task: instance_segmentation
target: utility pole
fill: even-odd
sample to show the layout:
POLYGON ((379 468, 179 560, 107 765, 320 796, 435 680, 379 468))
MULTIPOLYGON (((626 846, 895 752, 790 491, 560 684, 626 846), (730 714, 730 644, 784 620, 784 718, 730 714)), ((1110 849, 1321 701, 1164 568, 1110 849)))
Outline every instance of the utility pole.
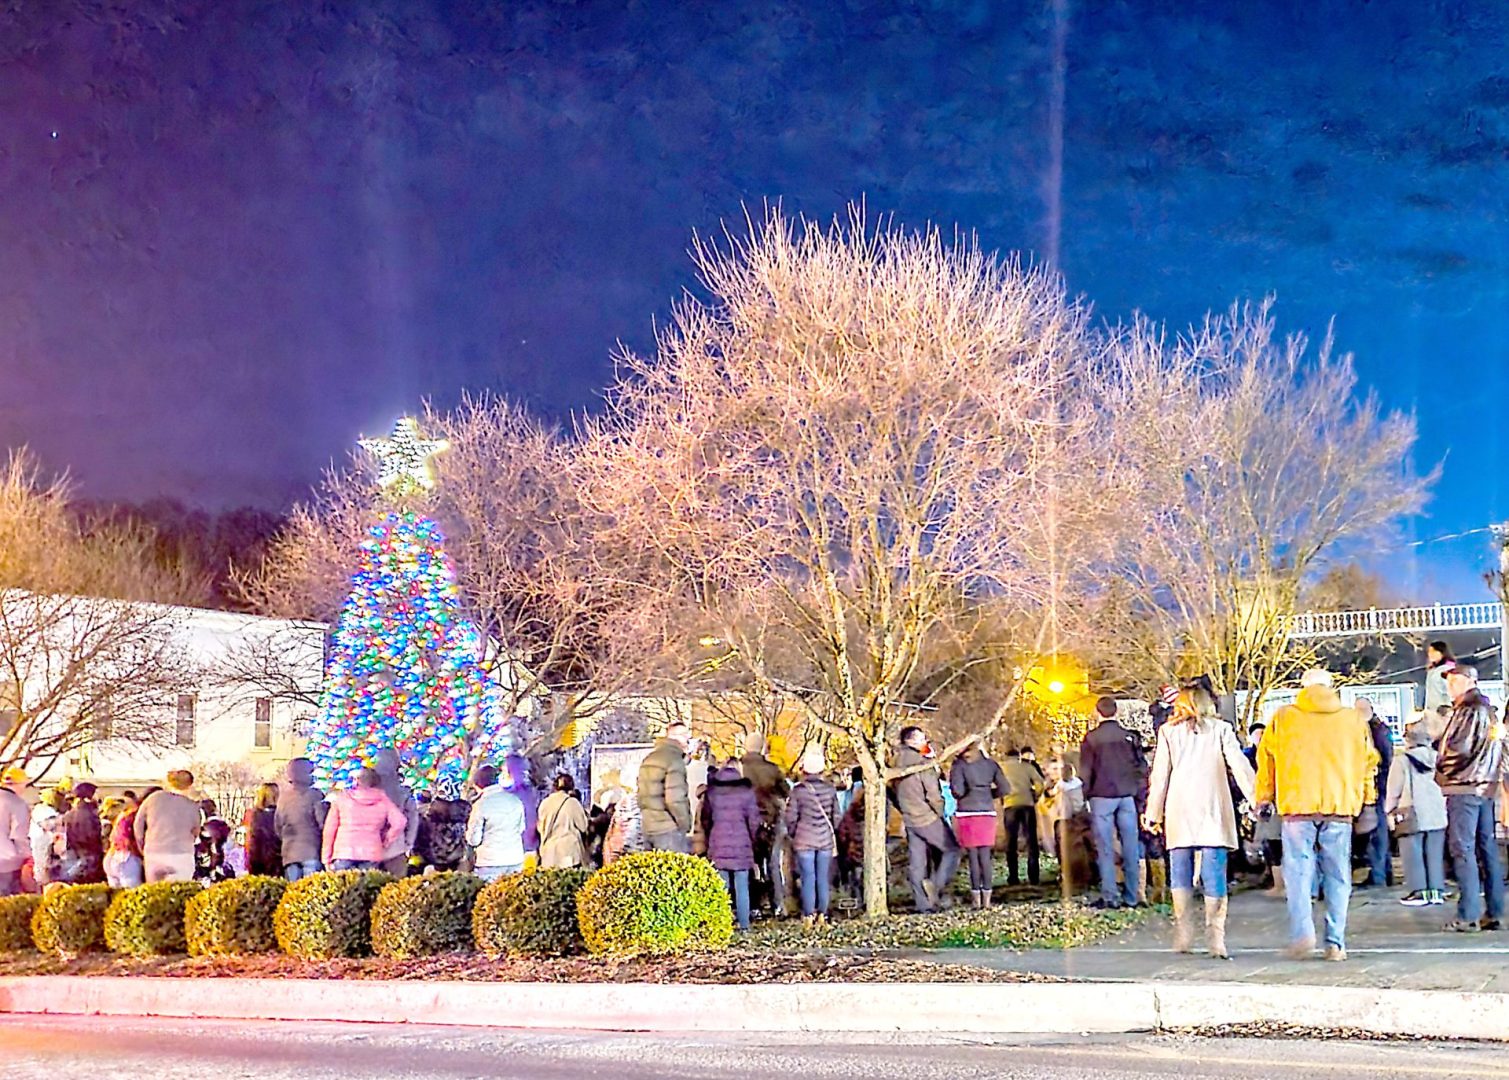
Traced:
POLYGON ((1503 685, 1505 697, 1509 701, 1509 522, 1490 526, 1491 531, 1498 548, 1498 570, 1495 590, 1500 606, 1500 679, 1503 685))

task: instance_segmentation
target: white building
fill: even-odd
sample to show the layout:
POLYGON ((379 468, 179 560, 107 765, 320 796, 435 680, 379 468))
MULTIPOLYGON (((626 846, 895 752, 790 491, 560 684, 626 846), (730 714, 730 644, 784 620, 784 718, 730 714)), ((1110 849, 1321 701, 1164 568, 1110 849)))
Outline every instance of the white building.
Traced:
POLYGON ((161 784, 167 770, 186 768, 246 784, 276 776, 289 759, 302 753, 310 719, 317 713, 327 629, 324 625, 212 610, 5 593, 6 621, 48 624, 45 635, 0 635, 0 696, 0 737, 15 729, 19 717, 46 708, 50 719, 33 723, 79 728, 78 714, 88 710, 87 738, 71 740, 63 754, 34 758, 26 763, 35 784, 88 779, 107 791, 161 784), (60 687, 57 669, 67 663, 83 665, 94 655, 82 647, 84 621, 130 618, 132 613, 153 621, 153 641, 167 643, 158 655, 178 667, 176 679, 153 682, 138 678, 134 688, 113 693, 108 673, 60 687), (40 636, 54 642, 51 656, 17 655, 40 636), (171 692, 153 696, 151 688, 176 683, 171 692))

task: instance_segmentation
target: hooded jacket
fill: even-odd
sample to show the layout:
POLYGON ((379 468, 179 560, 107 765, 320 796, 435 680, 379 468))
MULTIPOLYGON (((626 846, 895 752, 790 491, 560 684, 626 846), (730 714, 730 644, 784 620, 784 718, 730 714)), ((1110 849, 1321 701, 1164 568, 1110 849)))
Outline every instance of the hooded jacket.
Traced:
POLYGON ((710 774, 701 812, 707 839, 709 859, 717 869, 729 871, 753 870, 755 839, 762 822, 753 782, 731 766, 726 766, 710 774))
POLYGON ((1275 804, 1280 816, 1356 818, 1364 806, 1378 801, 1374 786, 1378 758, 1369 728, 1355 709, 1344 706, 1333 688, 1318 685, 1302 688, 1294 705, 1285 706, 1275 715, 1259 744, 1255 802, 1275 804))
POLYGON ((897 755, 896 768, 901 771, 925 764, 930 766, 896 781, 893 789, 895 801, 907 828, 925 828, 943 819, 944 807, 938 769, 916 749, 903 745, 897 755))
POLYGON ((485 789, 474 804, 468 822, 466 840, 475 851, 474 865, 479 868, 508 867, 522 867, 525 855, 524 838, 526 823, 524 804, 513 792, 498 783, 485 789))
POLYGON ((9 873, 19 870, 31 854, 29 838, 30 810, 25 800, 19 795, 7 788, 0 788, 0 873, 9 873))
POLYGON ((399 755, 392 749, 383 749, 376 753, 373 766, 381 778, 381 789, 404 817, 406 825, 395 834, 388 836, 386 849, 382 857, 382 861, 409 855, 414 850, 420 823, 418 807, 411 789, 401 783, 399 755))
POLYGON ((323 830, 322 861, 327 867, 339 860, 382 862, 393 843, 391 837, 404 835, 407 821, 403 812, 396 807, 382 789, 357 787, 348 791, 336 793, 331 797, 323 830))
POLYGON ((1440 741, 1440 751, 1436 766, 1436 779, 1445 795, 1466 794, 1491 797, 1497 794, 1503 771, 1504 757, 1501 725, 1492 706, 1475 686, 1455 702, 1440 741))
POLYGON ((954 761, 950 774, 950 786, 957 803, 957 811, 963 813, 994 813, 997 800, 1005 797, 1012 788, 1000 766, 976 746, 954 761))
POLYGON ((274 829, 279 840, 282 865, 287 866, 298 863, 318 862, 321 858, 323 830, 328 810, 324 794, 313 786, 313 765, 308 759, 298 758, 287 763, 285 784, 281 785, 274 818, 274 829))
POLYGON ((692 824, 684 748, 672 740, 662 738, 640 763, 637 781, 637 798, 643 835, 647 838, 672 833, 690 834, 692 824))
POLYGON ((1435 777, 1438 754, 1436 749, 1427 744, 1410 747, 1394 755, 1388 776, 1384 804, 1385 814, 1392 815, 1413 807, 1419 831, 1426 832, 1446 829, 1448 823, 1445 797, 1435 777))

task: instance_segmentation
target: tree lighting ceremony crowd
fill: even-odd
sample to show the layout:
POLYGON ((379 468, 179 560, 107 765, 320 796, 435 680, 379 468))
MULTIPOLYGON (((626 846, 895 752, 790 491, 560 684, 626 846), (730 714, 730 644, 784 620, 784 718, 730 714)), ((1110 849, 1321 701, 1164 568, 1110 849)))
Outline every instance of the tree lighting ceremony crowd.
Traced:
MULTIPOLYGON (((1164 689, 1152 709, 1153 740, 1121 724, 1116 699, 1101 696, 1083 744, 1040 767, 1031 748, 1013 748, 994 760, 978 740, 951 762, 938 763, 922 726, 903 726, 886 798, 900 841, 916 913, 952 908, 955 877, 965 863, 972 906, 991 907, 995 891, 993 854, 1004 847, 1009 885, 1039 885, 1043 849, 1056 856, 1065 897, 1090 889, 1097 909, 1172 903, 1174 951, 1194 952, 1203 902, 1204 952, 1225 959, 1229 887, 1239 864, 1262 874, 1270 895, 1287 898, 1290 957, 1344 961, 1355 852, 1366 889, 1394 885, 1393 847, 1401 857, 1405 907, 1446 906, 1449 868, 1456 892, 1448 933, 1499 931, 1504 917, 1505 875, 1495 837, 1505 764, 1501 719, 1477 685, 1477 672, 1436 642, 1429 649, 1425 709, 1410 719, 1400 749, 1366 697, 1346 707, 1324 668, 1305 671, 1296 701, 1253 727, 1245 749, 1204 679, 1164 689), (1317 930, 1312 905, 1319 900, 1325 917, 1317 930)), ((307 758, 290 761, 283 784, 263 783, 238 829, 220 816, 214 801, 197 797, 191 772, 170 771, 164 787, 100 800, 88 781, 34 795, 24 769, 10 768, 0 791, 0 895, 96 881, 122 888, 142 883, 268 874, 295 880, 324 869, 380 869, 399 875, 469 868, 488 881, 527 867, 601 866, 637 849, 694 853, 709 858, 729 890, 741 930, 755 917, 797 915, 813 924, 828 918, 835 888, 861 895, 864 795, 858 768, 836 785, 823 746, 809 743, 790 776, 769 758, 761 735, 746 736, 742 755, 715 762, 684 723, 671 723, 642 760, 632 787, 612 786, 587 806, 570 775, 559 774, 541 799, 522 755, 478 767, 465 787, 447 780, 419 798, 400 781, 397 754, 381 751, 348 790, 321 793, 307 758)))

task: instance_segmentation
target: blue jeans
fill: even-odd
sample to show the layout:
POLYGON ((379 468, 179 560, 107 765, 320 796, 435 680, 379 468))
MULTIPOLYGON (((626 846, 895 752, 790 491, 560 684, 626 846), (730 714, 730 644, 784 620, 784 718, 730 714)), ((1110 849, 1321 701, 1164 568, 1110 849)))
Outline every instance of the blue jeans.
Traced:
POLYGON ((1484 894, 1486 890, 1486 918, 1501 921, 1505 907, 1505 884, 1495 841, 1495 804, 1492 798, 1468 794, 1450 794, 1446 796, 1448 818, 1448 840, 1460 893, 1457 909, 1458 920, 1475 923, 1484 918, 1484 894))
POLYGON ((801 910, 803 917, 819 914, 827 916, 830 899, 832 852, 825 850, 795 850, 800 886, 801 910))
POLYGON ((331 869, 335 871, 356 870, 375 870, 380 868, 380 862, 373 860, 363 860, 335 859, 331 864, 331 869))
POLYGON ((290 882, 294 882, 322 871, 322 863, 318 860, 307 861, 287 864, 284 868, 284 877, 290 882))
POLYGON ((1392 884, 1392 870, 1390 857, 1389 834, 1386 818, 1381 804, 1375 804, 1379 826, 1368 835, 1365 849, 1369 870, 1365 883, 1371 886, 1381 887, 1392 884))
POLYGON ((1316 938, 1312 906, 1312 886, 1316 878, 1317 846, 1325 912, 1325 942, 1344 949, 1348 905, 1352 889, 1351 864, 1352 824, 1347 820, 1338 821, 1291 817, 1282 820, 1283 868, 1292 943, 1313 942, 1316 938))
POLYGON ((749 892, 750 870, 718 870, 726 888, 732 898, 736 923, 740 930, 749 930, 751 917, 749 892))
POLYGON ((1133 797, 1090 797, 1093 835, 1100 881, 1101 898, 1104 903, 1115 905, 1118 901, 1116 878, 1116 860, 1113 839, 1116 834, 1120 834, 1124 878, 1122 893, 1126 906, 1136 905, 1138 894, 1140 852, 1137 809, 1133 797))
POLYGON ((1223 847, 1182 847, 1169 849, 1170 869, 1170 885, 1173 889, 1194 890, 1194 864, 1197 853, 1200 860, 1200 877, 1203 895, 1209 898, 1223 898, 1227 896, 1227 874, 1228 850, 1223 847))
POLYGON ((486 882, 493 882, 502 877, 522 872, 524 866, 520 865, 476 867, 472 873, 486 882))
POLYGON ((1445 829, 1437 829, 1426 832, 1418 832, 1401 836, 1399 842, 1404 872, 1405 887, 1408 893, 1431 891, 1445 891, 1444 867, 1445 829))

